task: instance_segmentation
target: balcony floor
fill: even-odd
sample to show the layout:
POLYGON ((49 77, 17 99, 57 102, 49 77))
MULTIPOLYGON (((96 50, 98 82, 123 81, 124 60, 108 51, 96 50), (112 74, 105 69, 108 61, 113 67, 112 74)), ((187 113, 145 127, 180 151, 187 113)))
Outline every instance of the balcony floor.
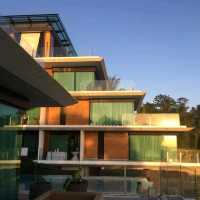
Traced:
POLYGON ((183 163, 177 162, 151 162, 133 161, 113 161, 95 160, 84 160, 80 161, 66 160, 34 160, 34 162, 38 164, 55 165, 63 165, 76 166, 80 165, 85 166, 125 166, 123 167, 130 166, 137 166, 146 167, 150 166, 155 167, 170 166, 174 166, 193 167, 200 167, 200 163, 189 163, 181 162, 183 163))

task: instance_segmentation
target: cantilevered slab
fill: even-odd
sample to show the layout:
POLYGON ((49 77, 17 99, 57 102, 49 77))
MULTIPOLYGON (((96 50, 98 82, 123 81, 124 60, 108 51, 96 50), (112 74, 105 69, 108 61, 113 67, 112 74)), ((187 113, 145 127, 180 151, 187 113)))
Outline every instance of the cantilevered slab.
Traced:
POLYGON ((97 71, 97 72, 102 80, 107 80, 108 78, 107 72, 106 70, 105 63, 103 58, 98 56, 83 56, 79 57, 48 57, 36 58, 37 61, 42 63, 46 68, 57 67, 96 67, 97 71))
POLYGON ((133 100, 134 102, 135 110, 138 110, 140 107, 142 103, 143 99, 146 93, 140 90, 114 90, 112 91, 70 91, 70 94, 74 97, 80 99, 115 99, 117 100, 122 99, 133 100))
POLYGON ((195 168, 196 167, 200 167, 200 163, 194 163, 176 162, 166 162, 140 161, 129 161, 121 160, 123 161, 117 160, 110 160, 112 161, 104 160, 80 160, 76 161, 68 160, 34 160, 35 163, 40 164, 59 166, 69 166, 67 167, 74 166, 111 166, 138 167, 147 167, 145 168, 154 167, 191 167, 195 168))
POLYGON ((11 104, 15 106, 27 109, 32 107, 43 106, 64 106, 72 104, 76 102, 74 98, 61 86, 46 73, 38 63, 15 42, 0 28, 0 101, 6 102, 11 104))
POLYGON ((185 126, 170 127, 150 126, 112 126, 84 125, 21 125, 17 126, 4 126, 4 131, 6 127, 7 130, 20 130, 24 131, 29 130, 35 130, 54 131, 78 131, 82 130, 89 131, 114 131, 117 135, 118 130, 119 132, 124 131, 137 135, 176 135, 180 134, 189 133, 193 130, 193 128, 189 128, 185 126))

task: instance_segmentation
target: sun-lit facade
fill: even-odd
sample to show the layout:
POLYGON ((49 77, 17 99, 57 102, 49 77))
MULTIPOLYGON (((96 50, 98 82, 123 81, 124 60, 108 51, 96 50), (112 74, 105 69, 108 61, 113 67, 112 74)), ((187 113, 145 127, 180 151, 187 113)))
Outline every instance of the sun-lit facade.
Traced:
MULTIPOLYGON (((0 115, 0 123, 6 129, 16 130, 20 136, 19 141, 23 148, 27 150, 26 158, 39 165, 58 166, 59 170, 63 170, 67 171, 80 166, 84 166, 84 173, 88 176, 101 173, 102 167, 107 166, 134 166, 139 165, 146 168, 154 163, 157 167, 164 163, 172 162, 177 163, 180 161, 179 144, 179 136, 191 133, 192 129, 180 124, 180 119, 178 114, 166 114, 168 113, 157 114, 139 113, 145 95, 145 91, 133 89, 131 84, 127 88, 108 78, 105 62, 103 58, 98 56, 78 56, 66 32, 58 15, 32 15, 30 16, 8 16, 1 20, 6 24, 14 21, 14 26, 15 32, 9 31, 9 34, 42 66, 44 70, 62 86, 77 101, 76 104, 65 107, 37 107, 28 110, 20 116, 18 110, 10 109, 10 113, 4 114, 3 109, 0 115)), ((16 152, 18 147, 16 144, 16 152)))
POLYGON ((25 126, 23 134, 25 138, 26 131, 31 133, 32 129, 38 147, 35 151, 35 160, 47 160, 51 152, 58 151, 65 153, 63 161, 73 159, 73 152, 77 152, 78 160, 89 160, 97 162, 100 160, 145 161, 152 161, 156 162, 172 160, 177 161, 177 135, 188 132, 192 129, 180 125, 180 120, 178 114, 138 114, 145 92, 138 90, 124 88, 118 85, 108 78, 105 63, 103 58, 98 56, 78 57, 70 40, 67 34, 62 32, 64 29, 58 15, 32 15, 30 16, 11 16, 3 18, 4 24, 14 20, 14 28, 16 32, 9 32, 13 37, 29 54, 35 58, 51 76, 77 100, 77 104, 68 107, 36 108, 27 111, 23 120, 22 116, 10 116, 7 124, 12 126, 21 125, 25 126), (63 49, 62 54, 56 54, 58 49, 63 49), (65 36, 63 40, 62 34, 65 36))

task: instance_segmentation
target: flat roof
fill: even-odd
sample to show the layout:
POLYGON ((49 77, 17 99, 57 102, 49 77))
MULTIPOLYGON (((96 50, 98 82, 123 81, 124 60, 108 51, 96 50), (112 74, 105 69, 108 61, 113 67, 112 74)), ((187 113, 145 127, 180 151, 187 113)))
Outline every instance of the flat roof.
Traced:
POLYGON ((69 36, 68 35, 62 22, 58 14, 37 14, 35 15, 14 15, 4 16, 0 16, 0 25, 11 25, 12 27, 16 27, 19 25, 26 24, 30 24, 31 26, 35 24, 39 24, 44 23, 48 24, 51 28, 51 29, 54 34, 58 39, 63 47, 67 47, 69 48, 71 52, 71 56, 77 56, 77 54, 75 48, 74 48, 69 36))
POLYGON ((89 131, 113 131, 117 133, 122 131, 131 132, 131 134, 140 135, 177 135, 181 134, 190 133, 193 129, 194 128, 183 126, 171 127, 151 126, 119 126, 95 125, 19 125, 13 126, 5 126, 4 129, 9 130, 32 131, 30 130, 58 131, 78 131, 82 130, 89 131))
POLYGON ((12 39, 1 29, 0 30, 0 80, 0 101, 22 108, 27 109, 32 107, 47 106, 64 106, 72 104, 76 102, 76 101, 64 88, 48 75, 38 63, 21 47, 12 39))
POLYGON ((70 94, 74 97, 80 99, 94 99, 92 100, 99 99, 116 99, 114 100, 121 99, 119 100, 123 99, 132 100, 135 102, 134 107, 135 105, 135 110, 139 110, 142 103, 143 99, 145 95, 145 92, 140 90, 114 90, 110 91, 70 91, 70 94))
POLYGON ((108 77, 105 64, 103 57, 97 56, 80 56, 76 57, 44 57, 36 58, 36 60, 44 65, 44 67, 50 68, 55 67, 92 67, 96 67, 97 69, 98 74, 102 77, 101 78, 105 80, 109 78, 108 77))

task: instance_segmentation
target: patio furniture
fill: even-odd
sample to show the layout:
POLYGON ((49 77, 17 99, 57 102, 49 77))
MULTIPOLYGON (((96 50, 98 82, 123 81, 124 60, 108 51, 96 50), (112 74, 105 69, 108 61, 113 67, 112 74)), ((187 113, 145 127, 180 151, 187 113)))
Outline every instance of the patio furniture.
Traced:
POLYGON ((47 155, 46 160, 67 160, 67 152, 62 152, 56 151, 54 152, 47 152, 47 155))
POLYGON ((72 151, 73 158, 72 156, 72 160, 76 161, 79 160, 78 156, 79 152, 75 151, 73 153, 72 151))

